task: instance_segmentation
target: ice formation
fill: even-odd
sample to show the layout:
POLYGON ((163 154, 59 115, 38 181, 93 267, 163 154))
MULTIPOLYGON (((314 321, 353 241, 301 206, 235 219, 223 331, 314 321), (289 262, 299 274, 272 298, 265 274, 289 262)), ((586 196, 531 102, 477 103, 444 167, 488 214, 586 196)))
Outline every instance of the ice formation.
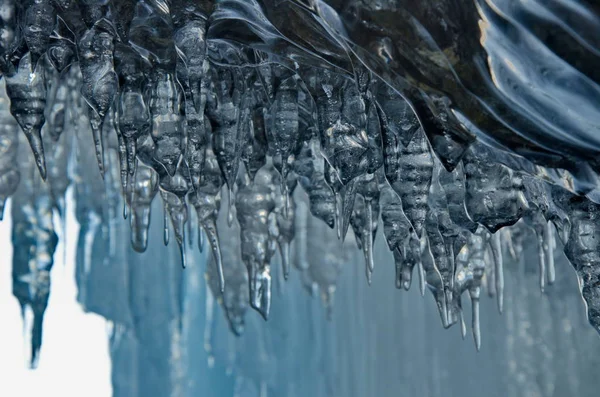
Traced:
MULTIPOLYGON (((526 2, 507 1, 295 0, 0 0, 0 67, 5 89, 0 105, 0 215, 8 198, 12 198, 13 246, 13 291, 24 311, 33 311, 31 363, 35 365, 41 345, 43 317, 51 287, 50 272, 57 243, 53 212, 64 220, 67 190, 72 187, 80 230, 77 266, 80 303, 115 323, 111 344, 124 337, 152 343, 173 357, 181 353, 166 345, 183 336, 186 308, 185 273, 194 274, 191 249, 208 252, 205 345, 211 351, 213 311, 220 304, 234 335, 245 333, 248 308, 256 309, 266 321, 288 278, 298 277, 306 290, 321 296, 331 318, 341 269, 350 261, 346 240, 350 232, 362 256, 368 285, 382 266, 377 241, 386 241, 394 266, 396 288, 431 293, 445 329, 456 324, 466 336, 463 297, 471 298, 472 333, 478 350, 482 343, 480 304, 484 290, 496 297, 498 311, 506 311, 508 277, 505 266, 520 259, 533 235, 542 292, 559 277, 554 258, 561 248, 575 269, 591 326, 600 332, 599 162, 600 142, 600 11, 596 4, 572 1, 526 2), (143 340, 155 336, 135 331, 163 322, 170 340, 143 340), (162 241, 169 245, 171 232, 179 253, 175 260, 150 226, 161 222, 162 241), (100 288, 109 278, 119 279, 115 296, 101 298, 100 288), (123 241, 153 265, 146 270, 126 270, 141 262, 123 241), (133 298, 124 296, 131 287, 148 290, 133 298), (121 213, 127 219, 130 237, 123 236, 121 213), (164 269, 165 287, 154 283, 164 269), (187 272, 172 267, 179 260, 187 272), (160 313, 143 317, 159 306, 160 313), (105 267, 97 268, 99 255, 105 267)), ((259 394, 270 385, 268 357, 245 377, 258 380, 259 394)), ((174 366, 162 368, 174 385, 183 375, 174 366)), ((255 323, 251 330, 259 335, 253 348, 269 355, 255 323)), ((245 396, 243 376, 235 392, 245 396)))

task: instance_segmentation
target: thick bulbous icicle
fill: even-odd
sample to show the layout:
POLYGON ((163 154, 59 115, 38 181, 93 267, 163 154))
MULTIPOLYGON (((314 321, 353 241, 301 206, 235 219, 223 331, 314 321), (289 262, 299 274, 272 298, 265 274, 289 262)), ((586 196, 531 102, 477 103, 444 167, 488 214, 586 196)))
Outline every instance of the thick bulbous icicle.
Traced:
POLYGON ((102 126, 105 117, 115 98, 118 88, 118 78, 113 66, 114 38, 114 33, 111 23, 103 18, 96 21, 80 38, 77 45, 79 62, 83 80, 81 90, 83 96, 89 107, 89 116, 100 173, 104 175, 104 169, 102 133, 102 126))
POLYGON ((207 53, 206 43, 207 15, 209 5, 212 1, 189 2, 184 0, 176 0, 171 3, 171 17, 175 26, 173 39, 178 56, 177 67, 179 81, 191 94, 185 99, 191 101, 190 105, 196 113, 203 115, 206 98, 204 85, 207 71, 206 57, 207 53))
POLYGON ((43 322, 50 292, 50 274, 53 264, 53 256, 59 240, 54 230, 52 218, 53 203, 47 186, 35 171, 35 166, 29 153, 21 151, 19 158, 24 177, 14 198, 20 204, 12 206, 12 240, 14 245, 12 278, 13 284, 13 293, 19 302, 24 322, 24 327, 27 333, 31 333, 31 344, 30 367, 36 368, 42 343, 43 322), (28 312, 34 314, 31 319, 28 312))
POLYGON ((347 185, 351 180, 367 171, 369 164, 371 147, 367 133, 367 121, 366 104, 355 81, 328 72, 317 75, 320 86, 316 91, 315 101, 316 101, 321 148, 326 159, 333 169, 335 180, 343 186, 347 185))
POLYGON ((282 187, 286 196, 288 195, 286 182, 289 169, 288 164, 289 158, 296 146, 299 138, 299 89, 296 76, 292 75, 284 78, 279 84, 276 89, 274 101, 270 109, 270 116, 271 124, 267 130, 267 140, 270 155, 278 160, 274 164, 282 176, 282 187))
POLYGON ((353 179, 367 170, 369 161, 369 142, 366 130, 367 117, 365 111, 365 105, 355 82, 335 73, 325 70, 311 69, 305 77, 307 84, 316 103, 318 130, 322 153, 325 159, 324 175, 327 183, 335 194, 337 226, 339 237, 344 238, 348 229, 355 197, 355 188, 353 179))
POLYGON ((394 190, 385 182, 381 188, 380 204, 381 206, 381 216, 384 229, 384 233, 388 246, 394 257, 396 273, 396 288, 402 288, 409 291, 412 281, 413 268, 419 262, 420 252, 419 241, 413 231, 409 221, 404 214, 400 198, 394 190))
POLYGON ((432 178, 434 164, 427 140, 422 132, 418 131, 406 147, 401 146, 396 154, 397 167, 395 172, 390 178, 386 169, 386 176, 392 187, 401 198, 403 209, 406 216, 411 223, 417 236, 421 237, 428 209, 427 203, 427 199, 432 178))
POLYGON ((206 124, 204 115, 207 99, 209 79, 209 64, 207 59, 206 36, 206 5, 201 2, 193 3, 179 0, 171 3, 171 14, 175 27, 173 40, 178 54, 176 68, 178 81, 183 88, 185 101, 185 115, 187 130, 187 147, 185 153, 185 160, 189 169, 193 185, 197 190, 202 174, 206 147, 209 136, 206 130, 206 124))
POLYGON ((215 155, 209 145, 206 150, 205 163, 203 166, 203 178, 196 189, 188 193, 188 197, 190 204, 194 206, 197 215, 199 228, 198 235, 201 236, 203 230, 207 237, 211 248, 212 258, 216 272, 220 291, 222 292, 225 288, 225 274, 217 225, 217 221, 221 203, 221 190, 224 183, 222 175, 215 155))
MULTIPOLYGON (((240 127, 239 121, 241 116, 242 98, 249 101, 249 93, 244 93, 244 84, 243 79, 240 75, 225 67, 214 67, 211 74, 214 94, 207 98, 207 113, 212 126, 212 145, 229 191, 229 211, 228 218, 231 224, 233 220, 232 205, 237 200, 233 196, 241 155, 245 142, 244 136, 245 129, 240 127)), ((249 111, 247 105, 245 110, 249 111)))
POLYGON ((153 160, 157 162, 159 166, 163 167, 165 173, 170 176, 174 176, 182 158, 185 147, 184 118, 182 111, 182 96, 173 74, 167 71, 160 69, 154 72, 151 90, 149 108, 151 119, 151 135, 155 145, 155 150, 153 156, 153 160))
POLYGON ((150 136, 150 112, 143 93, 143 87, 145 80, 145 76, 142 64, 142 59, 131 48, 120 45, 116 49, 115 54, 117 59, 116 68, 119 77, 120 91, 116 106, 117 112, 117 123, 118 131, 124 142, 126 153, 126 173, 132 177, 135 171, 137 151, 137 141, 145 135, 150 136))
POLYGON ((152 202, 158 190, 158 174, 151 168, 143 164, 138 164, 127 194, 130 211, 131 243, 134 250, 138 252, 145 252, 148 242, 148 233, 150 225, 150 215, 152 202))
POLYGON ((566 192, 558 192, 553 194, 559 205, 567 211, 571 225, 569 236, 564 248, 564 252, 576 271, 579 283, 580 291, 586 305, 588 320, 595 330, 600 333, 600 248, 598 237, 600 230, 600 206, 582 197, 572 195, 566 192))
POLYGON ((41 130, 45 122, 45 116, 44 112, 46 104, 46 85, 44 69, 42 66, 36 68, 32 62, 31 54, 28 54, 21 59, 16 73, 11 76, 6 76, 6 91, 10 100, 10 111, 17 121, 25 135, 29 143, 42 179, 46 179, 46 167, 43 144, 41 136, 41 130))
POLYGON ((261 169, 256 175, 254 183, 249 183, 248 177, 239 189, 236 199, 237 218, 240 225, 240 232, 242 259, 246 266, 249 275, 250 303, 266 320, 269 314, 271 302, 271 294, 270 253, 269 216, 275 208, 275 202, 272 187, 272 176, 266 169, 261 169))
POLYGON ((52 0, 25 0, 22 5, 24 13, 23 28, 23 33, 24 39, 30 52, 33 65, 37 65, 38 61, 42 55, 46 53, 50 43, 50 37, 55 27, 57 13, 52 0))
POLYGON ((525 196, 522 177, 509 168, 495 162, 491 159, 480 156, 473 150, 468 150, 463 159, 466 180, 465 185, 466 189, 465 202, 467 211, 471 219, 484 226, 493 233, 503 227, 515 224, 522 216, 528 206, 525 196))
POLYGON ((335 225, 335 221, 336 201, 335 194, 325 180, 324 174, 323 159, 320 153, 319 144, 315 138, 307 142, 303 142, 300 150, 293 165, 294 172, 298 175, 299 182, 303 189, 309 195, 310 209, 311 214, 325 222, 332 229, 335 225))

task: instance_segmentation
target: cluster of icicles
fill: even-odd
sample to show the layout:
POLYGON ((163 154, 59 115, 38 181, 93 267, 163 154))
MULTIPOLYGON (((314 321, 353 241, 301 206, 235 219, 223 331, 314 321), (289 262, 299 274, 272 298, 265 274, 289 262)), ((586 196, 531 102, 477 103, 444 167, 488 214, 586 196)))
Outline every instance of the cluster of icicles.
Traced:
MULTIPOLYGON (((390 86, 357 63, 353 77, 310 66, 297 65, 294 69, 271 61, 266 54, 221 39, 206 40, 207 16, 202 2, 173 1, 165 10, 150 1, 127 2, 3 1, 0 61, 11 113, 31 147, 35 163, 17 162, 17 126, 5 117, 9 105, 5 100, 0 137, 0 204, 15 193, 21 180, 25 192, 13 201, 13 241, 35 247, 14 271, 15 293, 23 307, 31 307, 35 315, 33 335, 34 353, 41 345, 41 327, 50 287, 49 271, 58 239, 51 220, 54 209, 64 213, 69 145, 62 133, 90 126, 101 175, 120 175, 121 193, 125 203, 123 214, 131 224, 131 246, 140 253, 147 248, 151 203, 159 193, 165 209, 165 244, 169 238, 169 222, 183 254, 191 206, 197 213, 201 250, 206 236, 215 267, 208 280, 221 301, 235 333, 242 332, 245 307, 237 298, 245 290, 251 306, 267 320, 271 302, 270 262, 278 251, 286 278, 292 266, 289 250, 295 235, 296 200, 308 199, 310 212, 344 239, 351 228, 358 247, 364 253, 366 278, 370 282, 374 269, 373 244, 379 224, 396 264, 396 288, 409 289, 417 267, 419 289, 432 292, 445 328, 459 322, 465 335, 461 298, 467 292, 472 302, 473 336, 479 349, 479 299, 483 284, 495 293, 501 312, 503 295, 503 253, 519 254, 518 234, 527 227, 539 237, 540 288, 554 280, 553 253, 558 240, 564 244, 565 253, 576 268, 591 324, 600 332, 600 238, 599 205, 534 176, 515 171, 495 160, 495 150, 475 141, 455 164, 442 163, 408 104, 390 86), (222 193, 228 196, 228 222, 239 224, 242 260, 247 272, 221 258, 220 237, 232 232, 216 228, 222 193), (105 145, 114 145, 119 157, 106 156, 105 145), (28 173, 36 165, 45 184, 28 173)), ((329 303, 335 290, 336 272, 309 279, 329 303)))

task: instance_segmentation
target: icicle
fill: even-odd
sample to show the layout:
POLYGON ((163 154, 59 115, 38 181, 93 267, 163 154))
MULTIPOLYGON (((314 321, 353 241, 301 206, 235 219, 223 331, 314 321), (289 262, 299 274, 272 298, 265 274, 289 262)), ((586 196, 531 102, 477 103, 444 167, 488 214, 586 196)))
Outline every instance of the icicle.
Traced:
POLYGON ((204 110, 204 89, 203 85, 206 72, 206 67, 205 63, 206 55, 206 23, 210 9, 208 5, 204 2, 190 3, 184 0, 177 0, 170 2, 171 14, 175 27, 174 40, 178 56, 178 68, 184 70, 184 72, 177 72, 182 74, 182 79, 187 86, 191 94, 190 98, 195 109, 198 113, 202 114, 204 110))
POLYGON ((338 207, 335 194, 325 180, 323 171, 324 167, 322 156, 318 152, 318 143, 316 139, 311 141, 303 143, 300 151, 293 165, 295 173, 299 176, 299 183, 309 196, 311 214, 316 217, 323 220, 331 229, 340 224, 339 219, 338 207))
POLYGON ((600 282, 600 254, 598 234, 600 230, 598 219, 600 212, 600 205, 591 202, 585 198, 558 191, 553 192, 553 196, 558 205, 567 211, 571 225, 568 241, 564 248, 564 252, 575 269, 577 273, 581 295, 586 303, 588 320, 595 330, 600 334, 600 303, 598 299, 600 282))
POLYGON ((6 91, 10 100, 10 111, 17 121, 24 133, 31 147, 38 169, 43 180, 46 180, 46 164, 42 139, 41 134, 41 129, 45 122, 44 112, 46 103, 46 95, 45 74, 42 67, 36 69, 32 63, 31 54, 28 54, 21 58, 17 73, 11 76, 6 76, 6 91))
POLYGON ((36 0, 30 2, 25 11, 23 31, 24 39, 31 54, 32 64, 37 65, 39 58, 47 51, 50 41, 50 36, 54 28, 56 21, 56 11, 51 0, 36 0))
POLYGON ((295 213, 296 206, 292 196, 297 183, 296 177, 289 173, 286 183, 281 185, 287 188, 275 197, 276 201, 275 216, 278 233, 276 238, 281 258, 283 270, 283 276, 286 281, 290 272, 290 247, 295 235, 295 213))
POLYGON ((344 241, 347 234, 348 228, 350 224, 350 219, 354 205, 355 201, 356 193, 356 180, 351 180, 348 184, 343 187, 340 195, 341 197, 341 211, 339 223, 342 223, 339 231, 342 242, 344 241))
POLYGON ((382 118, 382 131, 384 147, 384 165, 386 177, 391 186, 401 199, 404 212, 417 234, 421 235, 427 212, 427 200, 433 172, 433 161, 427 141, 422 132, 417 132, 405 149, 400 142, 400 137, 395 135, 392 130, 388 128, 386 120, 382 118))
POLYGON ((117 104, 117 119, 118 131, 124 140, 127 162, 127 171, 129 175, 133 175, 135 171, 137 148, 137 141, 140 137, 150 134, 150 115, 149 110, 142 93, 142 88, 144 77, 142 69, 142 62, 139 56, 129 48, 119 45, 116 49, 115 54, 118 61, 117 70, 120 80, 121 88, 117 104))
POLYGON ((165 246, 168 246, 169 242, 169 238, 168 217, 168 211, 165 205, 163 208, 163 242, 165 246))
MULTIPOLYGON (((241 126, 242 111, 249 112, 249 104, 251 93, 247 88, 241 72, 234 68, 230 69, 225 67, 215 67, 210 69, 214 91, 214 96, 207 97, 207 115, 211 122, 213 130, 212 139, 213 150, 215 154, 229 192, 229 203, 228 224, 233 223, 233 205, 237 201, 233 194, 243 147, 247 144, 246 128, 241 126)), ((239 50, 223 45, 223 48, 219 47, 215 51, 220 51, 216 57, 222 57, 224 62, 233 62, 242 61, 243 55, 239 50)))
POLYGON ((501 313, 503 312, 504 279, 503 262, 502 246, 501 237, 499 233, 494 233, 489 241, 492 251, 494 259, 494 275, 496 295, 498 311, 501 313))
POLYGON ((184 269, 188 268, 187 267, 186 253, 185 244, 185 238, 184 238, 182 243, 180 244, 179 245, 180 254, 182 267, 184 269))
POLYGON ((258 172, 253 184, 248 183, 241 187, 236 198, 237 217, 240 225, 240 234, 242 249, 242 258, 247 267, 250 286, 250 304, 255 309, 267 320, 270 308, 271 290, 270 261, 268 245, 270 240, 268 219, 270 214, 275 208, 275 202, 271 188, 273 181, 269 172, 263 169, 258 172))
POLYGON ((205 240, 203 228, 200 226, 199 225, 197 230, 198 236, 198 243, 199 251, 202 253, 204 249, 205 240))
POLYGON ((248 122, 248 144, 243 148, 242 159, 245 165, 246 170, 252 180, 259 169, 266 164, 267 144, 267 139, 265 129, 265 122, 263 112, 265 109, 255 108, 248 122))
POLYGON ((528 211, 523 218, 526 224, 534 231, 538 244, 539 281, 539 286, 542 293, 544 292, 546 279, 546 250, 544 242, 544 236, 547 224, 547 222, 540 212, 534 211, 528 211))
MULTIPOLYGON (((215 254, 210 256, 210 261, 207 267, 206 275, 208 283, 215 296, 222 296, 221 303, 225 312, 230 328, 234 335, 239 336, 244 332, 245 324, 244 317, 248 307, 249 288, 248 275, 241 258, 240 241, 236 238, 226 238, 219 245, 216 239, 215 254), (223 272, 226 288, 222 293, 222 283, 219 272, 223 272), (228 266, 217 265, 216 261, 226 263, 228 266), (222 246, 223 257, 220 256, 222 246)), ((223 184, 220 171, 214 154, 210 151, 207 157, 210 162, 205 170, 210 170, 207 176, 210 181, 212 175, 223 184)), ((210 206, 205 203, 200 207, 196 206, 199 222, 203 219, 202 214, 210 214, 210 206)), ((226 226, 226 221, 223 216, 223 222, 218 224, 219 228, 226 226)), ((214 232, 216 237, 217 224, 214 224, 214 232)), ((231 234, 237 234, 237 230, 231 230, 231 234)), ((231 228, 237 229, 239 225, 235 224, 231 228)), ((220 196, 217 196, 218 202, 220 205, 220 196)), ((207 232, 209 240, 211 234, 207 232)), ((216 212, 212 213, 216 216, 216 212)))
POLYGON ((199 227, 198 231, 199 237, 199 247, 203 246, 202 239, 205 232, 212 251, 212 256, 217 270, 219 290, 223 292, 225 285, 225 279, 218 232, 216 223, 221 203, 221 188, 223 185, 223 180, 216 157, 212 150, 208 147, 206 151, 204 170, 204 177, 196 191, 192 191, 188 194, 188 198, 191 204, 195 207, 197 215, 199 227))
POLYGON ((80 39, 78 45, 81 72, 83 77, 82 94, 90 108, 89 116, 93 134, 97 160, 101 175, 104 176, 104 164, 103 155, 104 149, 102 139, 102 126, 105 116, 113 101, 118 89, 118 79, 113 67, 114 36, 111 23, 105 19, 100 19, 90 29, 86 31, 80 39))
POLYGON ((184 121, 181 108, 181 99, 175 77, 172 74, 165 71, 160 70, 155 72, 151 93, 151 97, 149 107, 151 118, 151 135, 153 140, 156 145, 153 158, 163 167, 168 176, 173 177, 180 163, 185 148, 184 121))
POLYGON ((419 288, 420 293, 423 298, 425 294, 426 280, 425 271, 423 267, 422 260, 417 263, 418 268, 419 280, 419 288))
POLYGON ((377 179, 371 173, 357 178, 356 185, 359 199, 354 202, 354 209, 350 221, 359 245, 359 249, 362 249, 365 258, 365 262, 367 279, 370 285, 371 276, 374 269, 373 252, 373 244, 377 227, 377 221, 379 213, 379 201, 380 193, 377 179))
POLYGON ((460 328, 461 336, 463 340, 466 338, 467 330, 463 312, 461 309, 460 314, 460 322, 461 326, 460 328))
POLYGON ((406 290, 410 289, 413 268, 416 263, 414 253, 419 250, 418 243, 418 239, 412 237, 412 229, 402 210, 401 202, 399 197, 387 184, 383 184, 381 191, 381 215, 384 228, 384 234, 388 243, 388 247, 393 253, 396 265, 396 285, 398 288, 402 287, 406 290), (417 244, 415 252, 414 250, 415 241, 417 244))
POLYGON ((546 252, 547 265, 548 269, 548 284, 552 285, 555 281, 555 277, 554 252, 556 245, 554 230, 550 221, 547 221, 545 225, 543 238, 544 240, 544 248, 546 252))
POLYGON ((285 184, 287 180, 288 166, 288 159, 297 144, 299 137, 298 133, 299 129, 298 88, 295 75, 283 79, 277 88, 275 95, 275 99, 270 110, 272 125, 267 130, 267 140, 269 148, 269 154, 280 159, 280 161, 275 162, 275 166, 281 174, 282 188, 286 189, 285 184))
POLYGON ((426 284, 433 296, 440 314, 443 327, 447 328, 452 324, 448 316, 448 306, 446 296, 446 289, 444 285, 444 278, 436 265, 433 254, 436 250, 436 248, 432 247, 429 240, 425 234, 425 228, 421 239, 422 245, 422 251, 421 260, 426 284))
POLYGON ((235 198, 234 189, 232 185, 228 190, 228 207, 227 220, 228 226, 232 226, 234 218, 234 212, 235 198))
POLYGON ((466 207, 470 218, 486 227, 492 234, 503 227, 512 225, 518 221, 529 206, 524 195, 524 189, 522 177, 505 166, 496 163, 492 160, 479 155, 471 148, 463 159, 466 178, 466 207))
POLYGON ((134 250, 138 252, 145 252, 148 242, 148 232, 150 225, 150 216, 151 204, 158 190, 158 175, 149 167, 139 163, 130 189, 131 193, 131 199, 130 203, 131 209, 130 219, 131 233, 131 243, 134 250))
POLYGON ((471 303, 472 307, 472 330, 475 346, 477 351, 480 351, 481 345, 481 335, 479 314, 480 310, 479 308, 479 304, 480 286, 470 290, 471 303))

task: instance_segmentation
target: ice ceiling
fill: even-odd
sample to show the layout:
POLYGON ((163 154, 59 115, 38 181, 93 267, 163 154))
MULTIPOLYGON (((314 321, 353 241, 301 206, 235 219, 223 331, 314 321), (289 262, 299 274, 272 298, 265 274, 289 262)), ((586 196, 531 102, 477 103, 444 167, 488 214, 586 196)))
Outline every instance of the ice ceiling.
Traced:
MULTIPOLYGON (((211 262, 206 271, 208 285, 224 309, 233 334, 243 334, 248 305, 268 319, 275 281, 271 262, 281 263, 282 278, 297 273, 308 290, 319 293, 331 308, 339 274, 347 258, 327 246, 350 236, 364 255, 364 271, 368 284, 377 270, 374 245, 377 229, 395 258, 395 287, 432 294, 444 328, 456 324, 467 333, 461 299, 471 297, 472 331, 477 348, 481 343, 479 304, 483 289, 494 294, 501 312, 504 300, 504 260, 522 256, 526 235, 535 235, 540 289, 555 281, 554 251, 561 247, 576 271, 591 325, 600 333, 600 161, 600 7, 583 1, 449 0, 410 1, 396 0, 0 0, 0 68, 6 89, 0 104, 0 206, 12 195, 13 245, 13 291, 22 307, 33 310, 32 337, 33 365, 41 346, 43 317, 51 287, 50 272, 57 243, 53 213, 65 217, 67 188, 74 188, 77 217, 81 225, 79 267, 88 274, 92 247, 102 240, 109 263, 124 243, 113 229, 121 214, 129 222, 131 246, 140 253, 159 243, 149 238, 151 207, 158 194, 164 208, 164 243, 178 244, 185 267, 188 248, 197 245, 209 249, 211 262)), ((154 209, 153 222, 163 216, 154 209)))

